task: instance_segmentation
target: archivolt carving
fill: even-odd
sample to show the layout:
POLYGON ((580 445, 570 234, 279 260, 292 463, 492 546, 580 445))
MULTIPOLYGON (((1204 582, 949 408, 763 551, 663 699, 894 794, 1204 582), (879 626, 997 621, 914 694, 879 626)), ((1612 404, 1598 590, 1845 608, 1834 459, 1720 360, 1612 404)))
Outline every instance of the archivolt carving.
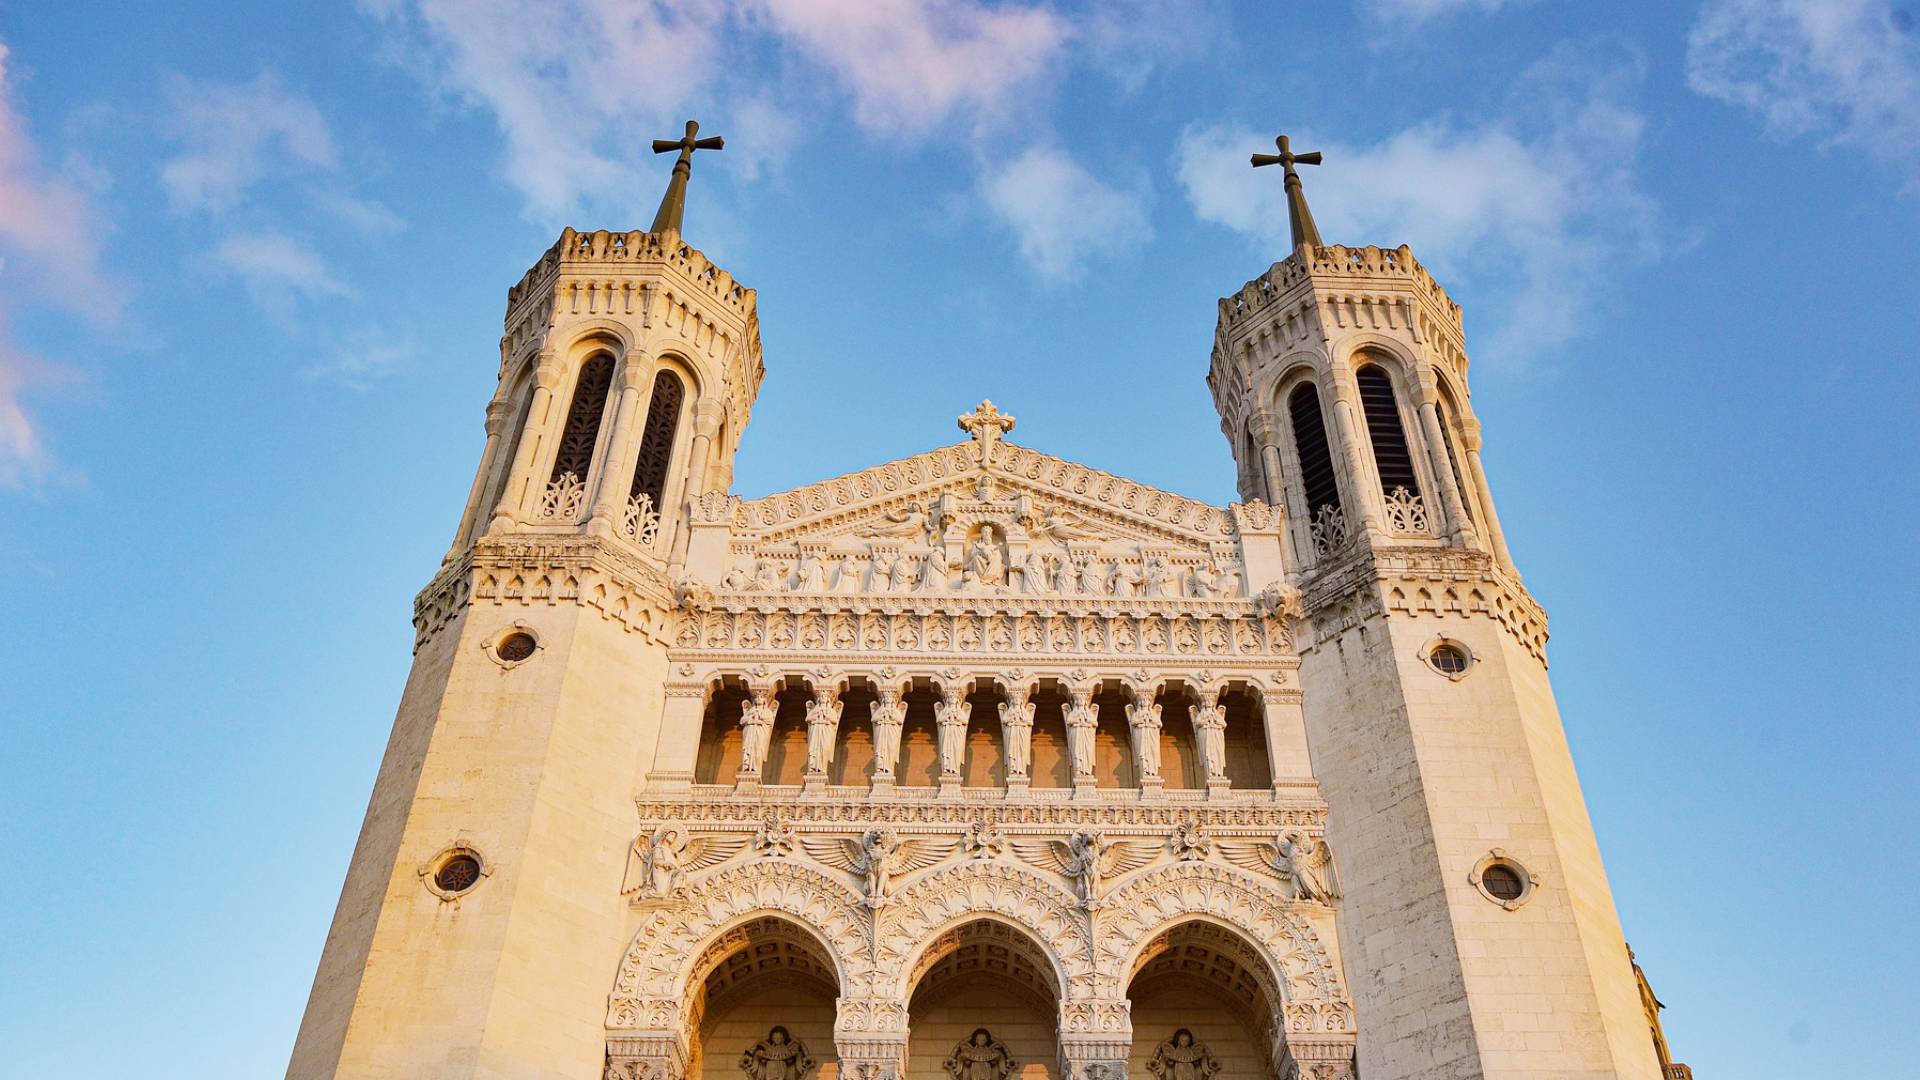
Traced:
POLYGON ((1277 982, 1289 1032, 1343 1032, 1352 1030, 1353 1011, 1333 961, 1311 926, 1289 909, 1271 889, 1246 874, 1214 864, 1187 862, 1147 872, 1111 892, 1097 925, 1096 946, 1103 996, 1115 996, 1125 986, 1104 984, 1125 979, 1135 968, 1138 956, 1163 932, 1188 920, 1214 921, 1242 934, 1258 949, 1277 982))
POLYGON ((783 860, 757 862, 720 871, 698 883, 698 900, 649 914, 631 942, 620 965, 609 1004, 607 1026, 614 1030, 677 1030, 686 1022, 682 1001, 692 983, 714 937, 757 915, 777 915, 790 919, 825 943, 825 951, 834 962, 842 994, 848 996, 871 981, 865 919, 856 894, 815 870, 783 860))
POLYGON ((989 860, 973 860, 927 874, 899 892, 880 918, 875 954, 877 978, 888 979, 888 995, 905 1001, 916 958, 945 928, 959 921, 996 917, 1033 936, 1052 966, 1054 979, 1067 998, 1085 996, 1092 973, 1092 959, 1084 916, 1075 909, 1073 898, 1057 886, 1022 868, 989 860))

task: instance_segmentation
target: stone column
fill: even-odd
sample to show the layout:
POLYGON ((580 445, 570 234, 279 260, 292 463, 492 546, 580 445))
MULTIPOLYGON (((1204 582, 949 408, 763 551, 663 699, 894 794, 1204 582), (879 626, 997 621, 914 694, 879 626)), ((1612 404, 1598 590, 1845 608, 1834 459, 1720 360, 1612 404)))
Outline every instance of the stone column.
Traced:
POLYGON ((835 751, 837 732, 843 709, 843 704, 829 675, 817 676, 813 699, 807 705, 807 759, 803 785, 805 790, 818 791, 825 787, 835 751))
POLYGON ((717 433, 725 411, 717 401, 703 400, 694 405, 694 431, 685 483, 684 509, 673 521, 673 537, 669 566, 676 569, 684 567, 690 531, 687 524, 692 518, 692 509, 706 490, 706 477, 713 438, 717 433))
POLYGON ((884 1023, 891 1017, 877 1014, 889 1011, 899 1011, 898 1030, 840 1030, 835 1037, 835 1048, 839 1061, 839 1080, 901 1080, 905 1076, 908 1044, 904 1008, 890 1002, 866 1002, 841 999, 837 1004, 839 1015, 837 1025, 851 1013, 884 1023))
POLYGON ((1314 785, 1302 704, 1302 693, 1296 689, 1267 688, 1261 690, 1262 710, 1272 780, 1276 789, 1300 785, 1310 788, 1314 785))
POLYGON ((877 699, 872 708, 872 719, 875 756, 872 789, 875 793, 890 792, 895 786, 900 743, 905 710, 898 687, 882 684, 877 688, 877 699))
POLYGON ((1471 517, 1466 511, 1462 493, 1458 487, 1435 403, 1430 391, 1424 394, 1419 406, 1420 421, 1427 446, 1430 469, 1435 478, 1450 527, 1448 531, 1450 539, 1465 546, 1478 548, 1478 540, 1471 517))
POLYGON ((1153 701, 1153 690, 1149 687, 1135 689, 1127 709, 1137 779, 1143 794, 1156 795, 1162 791, 1164 784, 1160 768, 1161 706, 1153 701))
POLYGON ((1036 705, 1030 700, 1027 688, 1016 682, 1006 686, 1006 700, 998 706, 1002 729, 1003 751, 1007 784, 1010 795, 1024 795, 1030 787, 1031 735, 1036 705))
POLYGON ((1095 753, 1097 725, 1097 714, 1092 701, 1095 688, 1091 683, 1069 687, 1070 700, 1065 719, 1075 798, 1091 798, 1096 796, 1095 753))
POLYGON ((736 786, 743 789, 751 789, 759 786, 778 706, 774 698, 773 688, 771 684, 750 687, 748 699, 742 703, 742 753, 736 786))
POLYGON ((1199 690, 1200 705, 1189 708, 1207 787, 1210 798, 1224 797, 1230 791, 1230 783, 1226 771, 1225 737, 1226 721, 1224 710, 1219 702, 1220 692, 1218 687, 1201 686, 1199 690))
POLYGON ((940 770, 939 789, 941 795, 955 795, 962 785, 965 749, 970 707, 965 699, 971 682, 955 677, 941 687, 941 700, 936 707, 936 714, 940 770))
POLYGON ((541 351, 536 363, 534 382, 523 430, 514 460, 510 465, 500 500, 493 512, 489 533, 501 533, 516 525, 525 511, 528 495, 536 495, 543 482, 532 472, 542 449, 543 439, 539 437, 548 422, 547 414, 561 378, 558 356, 551 351, 541 351))
POLYGON ((603 1080, 686 1080, 690 1055, 679 1036, 668 1031, 609 1034, 603 1080))
POLYGON ((1339 441, 1337 456, 1344 464, 1348 483, 1343 495, 1348 503, 1347 510, 1350 531, 1355 525, 1353 518, 1357 511, 1360 520, 1357 524, 1376 537, 1382 533, 1379 484, 1369 479, 1374 475, 1362 451, 1363 439, 1356 377, 1350 364, 1340 363, 1333 366, 1335 436, 1339 441))
POLYGON ((479 512, 479 504, 483 496, 500 449, 501 439, 512 412, 512 401, 504 399, 495 399, 487 405, 485 424, 486 440, 479 466, 463 511, 454 541, 443 560, 443 565, 449 562, 470 540, 479 512))
POLYGON ((1294 1035, 1290 1037, 1277 1031, 1271 1052, 1275 1075, 1287 1080, 1356 1080, 1355 1043, 1351 1035, 1313 1036, 1294 1035))
POLYGON ((588 532, 602 537, 618 533, 632 483, 632 475, 637 448, 634 444, 634 421, 645 376, 649 374, 650 365, 634 363, 639 358, 631 353, 622 361, 616 410, 588 524, 588 532))
POLYGON ((1060 1080, 1125 1080, 1133 1039, 1129 1003, 1123 998, 1118 1000, 1089 1000, 1069 1001, 1061 1005, 1058 1033, 1060 1080))
POLYGON ((1462 433, 1470 474, 1469 483, 1475 487, 1479 496, 1479 504, 1488 535, 1496 556, 1501 564, 1511 570, 1513 563, 1491 496, 1480 457, 1481 439, 1476 421, 1462 433))
POLYGON ((1279 448, 1269 437, 1261 446, 1261 463, 1265 472, 1266 486, 1266 500, 1271 505, 1278 507, 1285 507, 1285 490, 1279 448))

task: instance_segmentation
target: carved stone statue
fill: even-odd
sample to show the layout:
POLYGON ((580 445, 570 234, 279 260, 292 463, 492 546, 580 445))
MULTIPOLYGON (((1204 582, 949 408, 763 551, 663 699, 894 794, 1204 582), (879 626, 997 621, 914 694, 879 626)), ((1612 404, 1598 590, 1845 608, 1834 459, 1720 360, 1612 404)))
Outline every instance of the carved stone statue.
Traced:
POLYGON ((916 565, 915 560, 903 553, 893 560, 891 567, 890 590, 894 592, 908 592, 913 588, 916 565))
POLYGON ((963 580, 967 585, 975 587, 992 587, 1006 584, 1006 571, 1003 554, 997 540, 994 526, 988 524, 982 526, 979 534, 969 548, 963 570, 963 580))
POLYGON ((753 590, 758 591, 773 591, 778 588, 783 576, 779 568, 771 560, 761 559, 756 562, 753 574, 753 590))
POLYGON ((967 684, 956 684, 942 689, 942 699, 936 707, 936 717, 941 776, 943 780, 959 780, 964 758, 969 709, 966 700, 967 684))
POLYGON ((904 556, 891 556, 883 552, 876 551, 868 560, 863 588, 869 593, 884 593, 889 591, 892 579, 893 566, 904 556))
POLYGON ((1094 779, 1097 717, 1092 701, 1092 689, 1077 689, 1072 691, 1066 717, 1067 737, 1072 770, 1075 781, 1090 782, 1094 779))
POLYGON ((1075 559, 1072 566, 1073 592, 1080 595, 1094 595, 1103 591, 1102 578, 1091 557, 1080 557, 1075 559))
POLYGON ((872 722, 874 734, 875 778, 892 779, 898 761, 904 712, 898 688, 882 687, 877 692, 877 699, 872 707, 872 722))
POLYGON ((1210 1080, 1222 1068, 1205 1043, 1198 1042, 1189 1029, 1180 1028, 1167 1040, 1160 1043, 1146 1068, 1158 1080, 1210 1080))
POLYGON ((920 562, 920 573, 916 591, 924 593, 935 593, 948 591, 950 573, 945 548, 937 543, 920 562))
POLYGON ((914 503, 902 510, 887 513, 884 518, 889 524, 877 530, 875 536, 900 537, 918 543, 934 543, 937 539, 937 532, 932 526, 932 518, 922 504, 914 503))
POLYGON ((769 745, 777 704, 772 699, 772 689, 768 688, 751 688, 748 700, 743 703, 741 724, 742 732, 740 774, 757 777, 764 763, 769 745))
POLYGON ((891 828, 876 827, 866 831, 859 839, 804 837, 799 842, 809 855, 827 865, 859 875, 862 880, 865 906, 877 908, 887 903, 892 878, 929 866, 951 855, 957 846, 956 840, 924 838, 902 841, 891 828))
POLYGON ((1316 839, 1299 832, 1290 832, 1280 836, 1276 845, 1274 863, 1282 878, 1291 881, 1300 899, 1324 903, 1339 899, 1339 889, 1331 851, 1324 838, 1316 839))
POLYGON ((1005 841, 998 826, 990 822, 974 821, 969 823, 962 839, 963 850, 972 858, 989 859, 999 857, 1004 847, 1005 841))
POLYGON ((1166 594, 1173 577, 1172 569, 1164 557, 1154 554, 1145 559, 1139 581, 1139 595, 1146 597, 1159 597, 1166 594))
POLYGON ((1131 595, 1131 584, 1127 568, 1122 560, 1116 559, 1109 567, 1100 591, 1106 595, 1119 597, 1131 595))
POLYGON ((1219 704, 1217 694, 1208 694, 1200 706, 1190 706, 1189 710, 1207 780, 1211 782, 1226 779, 1226 762, 1225 739, 1226 720, 1224 710, 1219 704))
POLYGON ((774 1026, 766 1037, 749 1048, 742 1055, 738 1066, 752 1080, 803 1080, 814 1069, 815 1063, 803 1042, 793 1040, 785 1026, 774 1026))
POLYGON ((1027 779, 1030 767, 1031 734, 1036 705, 1025 698, 1024 694, 999 704, 998 709, 1002 725, 1006 775, 1010 778, 1027 779))
POLYGON ((1151 694, 1142 692, 1135 695, 1127 710, 1129 723, 1132 732, 1135 762, 1140 778, 1144 780, 1160 779, 1160 748, 1162 705, 1153 702, 1151 694))
POLYGON ((1074 880, 1082 909, 1093 910, 1100 905, 1102 884, 1105 879, 1127 873, 1150 863, 1159 851, 1159 845, 1136 841, 1104 841, 1096 832, 1076 831, 1066 840, 1014 840, 1011 845, 1020 857, 1030 863, 1062 873, 1074 880))
POLYGON ((1018 1064, 1004 1043, 994 1038, 986 1028, 978 1028, 964 1041, 957 1045, 942 1066, 952 1080, 1008 1080, 1018 1064))
POLYGON ((808 551, 802 554, 794 571, 793 590, 799 592, 824 592, 825 580, 824 568, 818 557, 808 551))
POLYGON ((1193 568, 1189 573, 1186 593, 1190 598, 1210 598, 1221 594, 1220 584, 1217 567, 1206 565, 1193 568))
POLYGON ((722 581, 722 588, 731 591, 749 591, 753 585, 753 576, 751 571, 745 567, 737 565, 729 569, 722 581))
POLYGON ((713 836, 688 840, 684 829, 676 824, 663 826, 650 835, 642 833, 631 846, 622 894, 642 899, 664 898, 682 886, 685 875, 719 863, 739 852, 747 844, 744 837, 713 836))
POLYGON ((1075 514, 1050 506, 1038 521, 1029 526, 1030 535, 1036 538, 1051 540, 1064 546, 1070 540, 1091 538, 1094 534, 1084 527, 1086 522, 1075 514))
POLYGON ((1051 587, 1051 575, 1050 564, 1057 561, 1037 550, 1030 550, 1017 566, 1020 590, 1024 594, 1037 595, 1048 591, 1051 587))
POLYGON ((807 752, 806 771, 810 774, 825 774, 831 762, 841 708, 832 689, 819 690, 807 706, 807 752))

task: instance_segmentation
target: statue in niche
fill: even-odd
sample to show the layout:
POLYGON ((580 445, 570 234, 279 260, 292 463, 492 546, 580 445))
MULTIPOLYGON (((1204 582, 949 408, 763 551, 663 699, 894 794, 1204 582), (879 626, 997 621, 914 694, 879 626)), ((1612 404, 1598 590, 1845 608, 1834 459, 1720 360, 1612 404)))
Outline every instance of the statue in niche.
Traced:
POLYGON ((1146 1068, 1158 1080, 1210 1080, 1222 1067, 1205 1043, 1197 1041, 1189 1028, 1180 1028, 1167 1040, 1160 1043, 1146 1068))
POLYGON ((898 760, 904 710, 897 688, 883 687, 877 691, 877 699, 872 707, 871 718, 874 732, 875 776, 891 778, 898 760))
POLYGON ((996 537, 996 528, 991 524, 983 524, 978 535, 969 549, 963 567, 963 581, 970 586, 987 587, 1006 585, 1007 573, 1002 549, 996 537))
POLYGON ((968 1038, 956 1046, 943 1066, 951 1080, 1008 1080, 1018 1064, 1004 1043, 998 1040, 985 1028, 977 1028, 968 1038))
POLYGON ((1207 779, 1209 783, 1226 780, 1225 714, 1216 697, 1208 697, 1202 706, 1189 706, 1189 715, 1194 729, 1207 779))
POLYGON ((803 1042, 792 1039, 786 1027, 777 1025, 771 1029, 766 1037, 749 1048, 742 1055, 738 1066, 752 1080, 802 1080, 814 1069, 815 1063, 803 1042))
POLYGON ((969 712, 966 696, 969 686, 964 683, 943 688, 941 701, 936 707, 936 720, 941 773, 943 780, 955 780, 959 778, 964 758, 969 712))
POLYGON ((806 707, 807 741, 806 771, 810 774, 825 774, 831 762, 841 706, 831 692, 818 695, 808 702, 806 707))

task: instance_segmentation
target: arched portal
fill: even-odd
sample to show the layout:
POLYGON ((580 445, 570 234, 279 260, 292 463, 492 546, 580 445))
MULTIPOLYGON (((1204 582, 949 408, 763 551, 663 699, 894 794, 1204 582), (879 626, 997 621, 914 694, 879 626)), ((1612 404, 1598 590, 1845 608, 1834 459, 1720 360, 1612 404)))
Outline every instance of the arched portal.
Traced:
POLYGON ((1134 1034, 1127 1075, 1148 1080, 1203 1080, 1217 1064, 1218 1080, 1266 1080, 1275 1076, 1272 1051, 1278 1031, 1278 985, 1258 951, 1236 932, 1210 922, 1194 920, 1176 926, 1156 936, 1140 954, 1127 986, 1134 1034))
POLYGON ((823 1065, 834 1061, 835 999, 840 995, 836 966, 825 945, 797 924, 777 916, 760 916, 726 932, 701 955, 685 1003, 692 1036, 689 1052, 688 1080, 741 1080, 743 1060, 755 1060, 764 1080, 775 1080, 798 1073, 811 1080, 823 1065))
POLYGON ((964 1042, 969 1047, 960 1063, 960 1080, 980 1080, 990 1074, 999 1053, 1009 1055, 1015 1064, 1013 1080, 1046 1080, 1054 1074, 1058 1057, 1057 1020, 1061 995, 1054 968, 1044 949, 1025 932, 994 919, 975 919, 941 933, 921 953, 909 980, 909 1037, 906 1080, 950 1080, 946 1064, 964 1042), (985 1041, 974 1038, 983 1028, 991 1037, 985 1041))

